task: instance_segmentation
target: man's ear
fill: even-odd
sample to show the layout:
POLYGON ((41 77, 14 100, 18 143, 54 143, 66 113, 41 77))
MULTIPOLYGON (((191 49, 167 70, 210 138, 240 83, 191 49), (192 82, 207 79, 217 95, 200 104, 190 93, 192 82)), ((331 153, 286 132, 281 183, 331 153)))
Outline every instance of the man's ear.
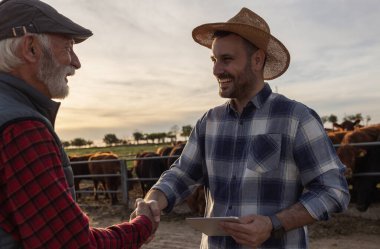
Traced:
POLYGON ((262 49, 258 49, 255 53, 253 53, 251 57, 251 61, 252 69, 256 71, 261 71, 263 68, 265 63, 265 59, 266 57, 265 53, 262 49))
POLYGON ((22 44, 21 55, 25 61, 25 62, 30 63, 34 63, 38 61, 39 55, 39 44, 34 36, 29 35, 25 35, 23 38, 22 44))

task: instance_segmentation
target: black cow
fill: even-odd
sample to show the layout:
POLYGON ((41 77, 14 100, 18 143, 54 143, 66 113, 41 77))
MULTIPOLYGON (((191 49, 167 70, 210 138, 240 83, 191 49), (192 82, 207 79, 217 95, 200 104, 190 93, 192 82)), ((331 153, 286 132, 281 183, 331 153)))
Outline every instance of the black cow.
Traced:
MULTIPOLYGON (((161 175, 167 168, 162 159, 159 158, 155 159, 138 159, 141 158, 158 157, 160 156, 156 153, 152 152, 143 152, 136 155, 137 160, 134 161, 134 167, 133 167, 138 178, 159 178, 161 175)), ((150 189, 156 182, 158 180, 142 180, 140 182, 143 193, 144 197, 150 189)))
MULTIPOLYGON (((83 155, 70 155, 69 158, 70 162, 79 162, 77 163, 71 164, 74 176, 83 175, 90 175, 90 174, 88 163, 88 159, 94 154, 87 154, 83 155)), ((79 191, 80 189, 79 185, 81 180, 86 179, 92 180, 91 178, 87 177, 75 177, 74 180, 75 191, 79 191)), ((79 198, 80 197, 80 193, 76 193, 77 198, 79 198)))
POLYGON ((365 155, 357 159, 355 169, 353 173, 353 191, 357 209, 362 212, 366 211, 372 202, 376 201, 376 197, 378 194, 377 184, 380 183, 380 175, 375 175, 371 176, 367 175, 359 175, 365 173, 376 173, 380 174, 380 145, 376 146, 367 146, 365 155))
MULTIPOLYGON (((156 151, 156 152, 158 155, 163 157, 170 156, 170 154, 173 148, 173 146, 166 146, 162 147, 159 147, 156 151)), ((162 158, 163 163, 166 165, 170 164, 169 163, 170 158, 162 158)))
POLYGON ((180 156, 186 144, 182 142, 178 142, 172 149, 169 155, 172 158, 168 158, 168 165, 167 163, 168 168, 176 161, 178 157, 173 157, 176 156, 180 156))

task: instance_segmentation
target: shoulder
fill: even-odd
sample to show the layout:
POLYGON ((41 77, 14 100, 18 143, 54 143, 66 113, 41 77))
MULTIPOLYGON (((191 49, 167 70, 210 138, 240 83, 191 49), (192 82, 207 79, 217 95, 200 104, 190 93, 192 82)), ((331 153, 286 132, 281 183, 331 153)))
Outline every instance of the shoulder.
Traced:
POLYGON ((24 141, 23 143, 27 141, 31 143, 37 143, 41 137, 50 140, 54 140, 50 130, 46 124, 43 119, 33 118, 23 118, 21 119, 16 119, 9 122, 3 124, 0 129, 1 133, 1 137, 4 144, 8 143, 6 142, 13 143, 19 141, 19 142, 24 141))
POLYGON ((229 106, 229 102, 226 102, 226 103, 216 106, 212 108, 205 112, 201 118, 198 120, 203 121, 209 121, 217 119, 223 119, 229 111, 230 110, 229 106))
POLYGON ((320 118, 316 111, 304 104, 298 101, 294 100, 288 98, 283 95, 275 93, 272 93, 270 103, 270 111, 272 116, 279 116, 291 118, 295 119, 299 121, 310 119, 315 119, 320 122, 320 118))

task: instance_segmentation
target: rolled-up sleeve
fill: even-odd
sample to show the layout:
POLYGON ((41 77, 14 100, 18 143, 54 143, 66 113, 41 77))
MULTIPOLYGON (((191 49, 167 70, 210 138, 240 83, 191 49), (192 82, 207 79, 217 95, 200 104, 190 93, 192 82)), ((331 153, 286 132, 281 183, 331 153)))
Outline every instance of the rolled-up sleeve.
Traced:
POLYGON ((159 180, 152 188, 157 189, 163 192, 167 198, 168 204, 167 208, 162 211, 169 213, 177 203, 182 202, 185 198, 191 194, 196 187, 204 183, 204 177, 203 166, 202 148, 204 147, 203 142, 204 136, 202 136, 200 131, 201 123, 200 119, 191 133, 188 141, 185 146, 181 155, 173 164, 169 170, 163 173, 159 180))
POLYGON ((344 175, 345 167, 339 159, 332 144, 319 120, 313 115, 304 115, 300 122, 295 139, 294 156, 297 166, 300 171, 301 179, 305 189, 300 198, 300 202, 304 205, 313 218, 320 220, 325 220, 329 219, 331 213, 336 212, 342 212, 347 209, 350 199, 347 181, 344 175))

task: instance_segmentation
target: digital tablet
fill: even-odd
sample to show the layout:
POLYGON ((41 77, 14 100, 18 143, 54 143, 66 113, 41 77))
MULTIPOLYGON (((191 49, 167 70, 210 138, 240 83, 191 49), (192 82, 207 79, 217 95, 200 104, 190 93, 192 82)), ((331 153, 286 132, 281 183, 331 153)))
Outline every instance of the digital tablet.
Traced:
POLYGON ((219 223, 222 221, 239 223, 239 219, 240 218, 231 216, 232 217, 208 217, 206 218, 204 217, 186 218, 186 222, 192 227, 197 230, 209 236, 226 236, 227 234, 220 228, 219 223))

